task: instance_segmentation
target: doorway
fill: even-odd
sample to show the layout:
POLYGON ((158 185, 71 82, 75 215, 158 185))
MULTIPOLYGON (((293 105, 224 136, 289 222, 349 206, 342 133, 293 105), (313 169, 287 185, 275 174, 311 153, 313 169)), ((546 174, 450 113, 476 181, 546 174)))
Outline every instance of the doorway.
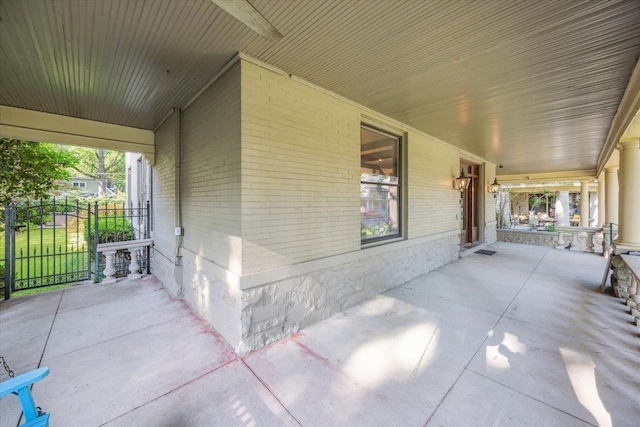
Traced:
POLYGON ((475 243, 479 241, 479 187, 480 165, 461 160, 460 167, 471 180, 467 189, 461 193, 461 227, 460 242, 461 246, 475 243))

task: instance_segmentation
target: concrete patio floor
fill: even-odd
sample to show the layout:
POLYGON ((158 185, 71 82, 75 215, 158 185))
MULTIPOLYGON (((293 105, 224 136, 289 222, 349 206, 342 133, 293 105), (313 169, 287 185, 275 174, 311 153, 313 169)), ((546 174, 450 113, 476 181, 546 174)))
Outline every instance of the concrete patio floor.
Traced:
MULTIPOLYGON (((605 260, 596 255, 497 242, 487 248, 498 252, 492 256, 472 254, 240 359, 223 339, 180 300, 172 299, 153 276, 109 285, 83 285, 47 293, 16 298, 0 303, 0 351, 17 374, 46 365, 52 373, 32 389, 37 404, 51 414, 51 426, 336 426, 572 426, 589 425, 640 426, 640 332, 621 300, 598 291, 605 260)), ((0 401, 0 426, 17 426, 20 411, 17 399, 10 396, 0 401)))

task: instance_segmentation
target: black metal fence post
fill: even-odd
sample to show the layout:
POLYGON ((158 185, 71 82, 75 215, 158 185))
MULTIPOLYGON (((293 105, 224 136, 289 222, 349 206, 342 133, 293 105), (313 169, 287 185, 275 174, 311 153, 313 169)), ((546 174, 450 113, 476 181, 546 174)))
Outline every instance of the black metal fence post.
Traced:
POLYGON ((91 280, 91 249, 89 246, 91 242, 90 237, 92 234, 91 206, 90 201, 87 204, 87 228, 85 231, 85 236, 87 248, 87 259, 88 279, 91 280))
POLYGON ((5 260, 4 283, 4 296, 5 300, 9 300, 11 293, 11 283, 13 259, 12 255, 10 230, 12 229, 11 218, 11 203, 7 203, 5 206, 4 218, 5 236, 5 254, 4 256, 5 260))
POLYGON ((96 284, 99 280, 99 258, 97 249, 99 236, 99 213, 98 202, 95 202, 94 223, 94 231, 93 246, 94 266, 95 270, 94 275, 94 281, 96 284))

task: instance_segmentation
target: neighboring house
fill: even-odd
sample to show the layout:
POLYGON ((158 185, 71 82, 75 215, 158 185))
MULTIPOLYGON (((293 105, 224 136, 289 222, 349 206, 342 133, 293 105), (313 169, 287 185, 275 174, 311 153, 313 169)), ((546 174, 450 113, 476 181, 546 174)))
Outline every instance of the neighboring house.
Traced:
MULTIPOLYGON (((100 185, 98 180, 94 178, 83 176, 79 176, 77 177, 73 177, 68 181, 69 186, 68 190, 63 191, 63 195, 69 195, 73 192, 71 190, 78 192, 84 196, 89 197, 99 197, 99 187, 100 185)), ((107 181, 105 184, 105 195, 115 194, 115 188, 111 182, 107 181)))
POLYGON ((88 196, 97 197, 99 192, 99 184, 97 180, 93 178, 82 176, 77 177, 73 177, 68 181, 73 190, 76 190, 83 194, 88 196))

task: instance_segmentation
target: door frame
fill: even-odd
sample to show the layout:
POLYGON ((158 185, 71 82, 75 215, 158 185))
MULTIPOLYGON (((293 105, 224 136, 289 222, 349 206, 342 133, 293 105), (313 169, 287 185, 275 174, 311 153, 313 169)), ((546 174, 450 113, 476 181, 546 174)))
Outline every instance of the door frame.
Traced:
POLYGON ((460 169, 465 171, 466 175, 470 177, 471 181, 468 189, 462 192, 460 202, 461 227, 460 234, 460 245, 463 246, 470 243, 482 243, 485 239, 485 190, 483 184, 485 180, 485 165, 461 158, 460 161, 460 169))

